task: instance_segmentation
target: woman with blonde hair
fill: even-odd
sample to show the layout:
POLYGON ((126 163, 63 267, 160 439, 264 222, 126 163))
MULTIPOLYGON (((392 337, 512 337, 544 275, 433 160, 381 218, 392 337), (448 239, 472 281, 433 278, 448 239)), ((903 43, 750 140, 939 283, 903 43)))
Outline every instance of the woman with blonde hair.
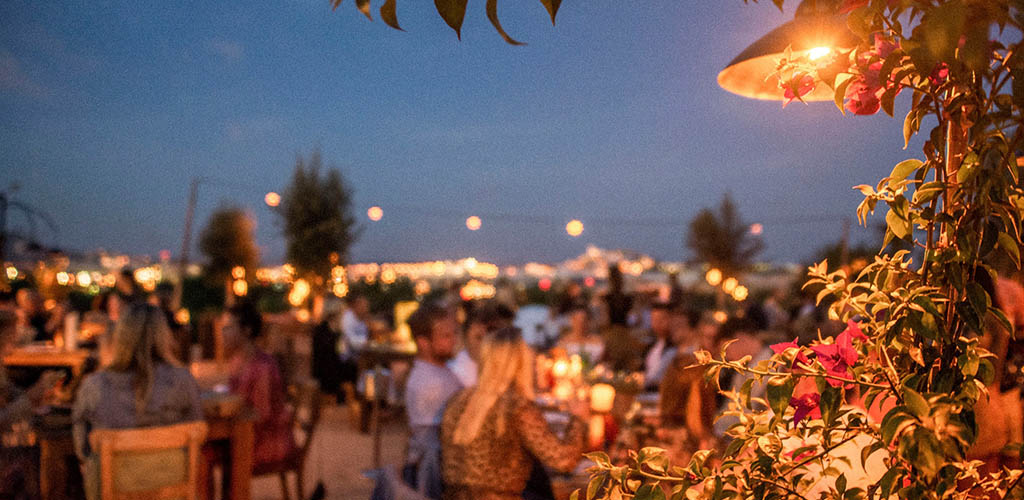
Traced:
POLYGON ((443 416, 441 433, 443 478, 445 482, 444 499, 456 500, 471 499, 491 500, 520 499, 535 459, 553 469, 568 472, 580 461, 584 448, 585 423, 589 409, 584 402, 574 401, 570 404, 571 417, 564 439, 560 440, 549 429, 540 409, 533 401, 533 368, 534 354, 521 338, 519 328, 507 327, 490 333, 484 338, 481 349, 481 368, 477 387, 460 392, 450 400, 443 416))
POLYGON ((75 450, 82 463, 87 495, 91 498, 98 498, 98 461, 88 442, 90 432, 95 429, 161 426, 202 419, 198 385, 187 369, 183 367, 172 354, 171 333, 163 313, 159 308, 146 304, 135 304, 121 316, 114 330, 111 362, 107 367, 85 378, 78 391, 72 415, 75 450))

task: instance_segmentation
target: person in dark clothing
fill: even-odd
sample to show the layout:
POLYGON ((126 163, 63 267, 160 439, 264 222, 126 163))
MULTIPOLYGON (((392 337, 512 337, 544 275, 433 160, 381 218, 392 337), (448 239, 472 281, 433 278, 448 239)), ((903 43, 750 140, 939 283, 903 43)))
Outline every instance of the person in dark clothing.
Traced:
POLYGON ((604 298, 608 311, 608 318, 611 325, 628 326, 629 313, 632 308, 633 302, 633 297, 625 293, 622 273, 617 264, 611 264, 609 268, 608 276, 609 290, 604 298))
POLYGON ((357 374, 357 369, 355 363, 349 360, 343 360, 339 351, 338 345, 341 338, 340 325, 342 309, 340 301, 334 300, 327 300, 324 305, 323 319, 314 329, 312 335, 312 368, 313 376, 319 381, 321 390, 325 393, 335 395, 339 403, 345 400, 345 391, 341 388, 346 382, 355 384, 357 374))

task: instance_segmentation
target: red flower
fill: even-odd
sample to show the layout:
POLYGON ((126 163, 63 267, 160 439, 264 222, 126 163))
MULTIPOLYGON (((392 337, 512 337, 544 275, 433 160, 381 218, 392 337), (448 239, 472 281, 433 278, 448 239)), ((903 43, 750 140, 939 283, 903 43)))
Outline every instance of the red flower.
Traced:
POLYGON ((845 108, 856 115, 871 115, 877 113, 880 108, 880 97, 884 90, 880 87, 872 87, 866 83, 864 77, 860 77, 860 80, 852 83, 847 87, 845 95, 846 101, 845 108))
POLYGON ((809 392, 797 397, 791 398, 789 405, 795 409, 794 418, 794 424, 801 422, 805 417, 810 416, 814 419, 821 418, 820 409, 820 394, 813 392, 809 392))
POLYGON ((929 76, 929 79, 933 87, 940 85, 946 81, 948 77, 949 72, 949 68, 947 64, 943 62, 938 64, 933 70, 929 76))
MULTIPOLYGON (((810 348, 815 352, 818 360, 830 376, 842 378, 851 378, 850 369, 856 362, 858 358, 858 352, 852 347, 852 331, 848 328, 838 335, 833 344, 819 344, 810 348)), ((826 378, 827 383, 834 387, 844 387, 844 382, 831 378, 826 378)))
POLYGON ((789 349, 797 349, 797 354, 794 360, 793 365, 795 366, 796 362, 801 362, 809 365, 810 361, 803 352, 800 346, 796 343, 797 339, 792 340, 794 341, 774 344, 770 346, 774 353, 779 354, 783 353, 789 349))
POLYGON ((883 60, 887 57, 895 50, 899 47, 898 44, 894 43, 888 39, 877 33, 874 36, 874 50, 883 60))
POLYGON ((792 80, 784 85, 784 96, 786 100, 783 103, 783 108, 797 98, 801 98, 815 88, 814 77, 805 74, 801 78, 800 74, 796 74, 792 80))
POLYGON ((865 342, 869 340, 867 336, 861 330, 858 323, 852 320, 848 320, 847 327, 843 333, 849 332, 852 337, 865 342))

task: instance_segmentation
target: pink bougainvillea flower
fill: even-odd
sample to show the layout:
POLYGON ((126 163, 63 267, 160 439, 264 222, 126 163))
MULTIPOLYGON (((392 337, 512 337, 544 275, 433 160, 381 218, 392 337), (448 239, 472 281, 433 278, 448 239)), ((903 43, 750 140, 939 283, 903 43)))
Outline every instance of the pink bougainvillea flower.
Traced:
POLYGON ((895 50, 900 46, 898 44, 885 37, 877 33, 874 36, 873 44, 874 52, 883 59, 887 58, 895 50))
POLYGON ((796 362, 801 362, 809 365, 810 361, 803 352, 801 347, 797 343, 795 338, 793 341, 789 342, 779 343, 771 345, 770 347, 774 353, 779 354, 783 353, 789 349, 797 349, 797 354, 794 360, 793 365, 795 366, 796 362))
POLYGON ((813 76, 804 74, 802 77, 798 74, 789 82, 783 85, 784 89, 784 96, 786 100, 783 103, 783 108, 797 98, 801 98, 810 92, 815 88, 815 82, 813 76))
MULTIPOLYGON (((852 334, 848 328, 838 335, 834 343, 830 344, 819 344, 810 348, 817 355, 817 359, 822 365, 830 376, 848 379, 851 378, 850 368, 855 364, 858 358, 858 353, 852 344, 852 334)), ((846 383, 832 378, 826 378, 827 383, 834 387, 842 387, 846 383)))
POLYGON ((805 417, 809 416, 813 419, 821 418, 820 409, 820 394, 813 392, 809 392, 800 396, 792 398, 789 404, 795 409, 794 418, 794 424, 801 422, 805 417))
POLYGON ((879 87, 872 87, 866 84, 862 77, 861 80, 851 83, 847 88, 845 96, 846 100, 845 106, 847 110, 857 115, 871 115, 877 113, 880 108, 880 95, 884 90, 879 87))
POLYGON ((929 80, 933 86, 937 86, 942 84, 947 80, 949 72, 949 68, 947 64, 943 62, 938 64, 933 70, 929 76, 929 80))
POLYGON ((862 341, 868 341, 868 337, 864 334, 860 328, 858 323, 852 320, 848 320, 847 327, 844 333, 849 332, 851 337, 862 341))

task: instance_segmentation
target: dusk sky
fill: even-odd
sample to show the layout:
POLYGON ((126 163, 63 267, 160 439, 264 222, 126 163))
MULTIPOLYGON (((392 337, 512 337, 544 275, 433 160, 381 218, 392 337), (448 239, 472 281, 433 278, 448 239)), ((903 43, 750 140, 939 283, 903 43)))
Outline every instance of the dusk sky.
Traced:
MULTIPOLYGON (((196 234, 220 202, 247 206, 258 222, 258 239, 266 264, 282 261, 284 244, 274 215, 262 202, 265 191, 284 191, 297 157, 321 149, 325 163, 339 167, 352 186, 363 235, 351 251, 355 261, 400 261, 472 257, 495 262, 558 261, 582 253, 587 245, 638 250, 664 260, 688 258, 682 242, 686 224, 701 207, 716 205, 728 190, 748 222, 763 222, 767 261, 792 262, 810 258, 820 246, 839 240, 842 215, 852 217, 861 195, 851 186, 876 183, 898 160, 921 155, 918 144, 903 151, 901 104, 896 116, 843 117, 832 103, 793 104, 753 101, 719 89, 715 75, 743 48, 792 16, 795 2, 782 14, 769 1, 745 6, 741 0, 686 2, 671 0, 627 3, 566 0, 553 27, 540 1, 506 1, 498 4, 505 29, 528 46, 507 46, 486 20, 483 1, 470 2, 460 42, 427 1, 398 0, 398 17, 406 33, 366 20, 348 0, 332 13, 329 1, 225 2, 38 2, 9 0, 0 3, 0 190, 19 183, 13 198, 52 215, 60 231, 38 230, 42 243, 78 250, 107 249, 138 254, 180 250, 189 180, 197 175, 217 178, 200 186, 196 234), (576 217, 587 227, 579 239, 567 236, 563 225, 576 217), (364 213, 371 204, 384 207, 384 220, 370 224, 364 213), (463 219, 471 214, 483 217, 483 229, 468 232, 463 219)), ((14 212, 10 226, 25 229, 24 219, 14 212)), ((854 228, 855 239, 874 233, 854 228)))

